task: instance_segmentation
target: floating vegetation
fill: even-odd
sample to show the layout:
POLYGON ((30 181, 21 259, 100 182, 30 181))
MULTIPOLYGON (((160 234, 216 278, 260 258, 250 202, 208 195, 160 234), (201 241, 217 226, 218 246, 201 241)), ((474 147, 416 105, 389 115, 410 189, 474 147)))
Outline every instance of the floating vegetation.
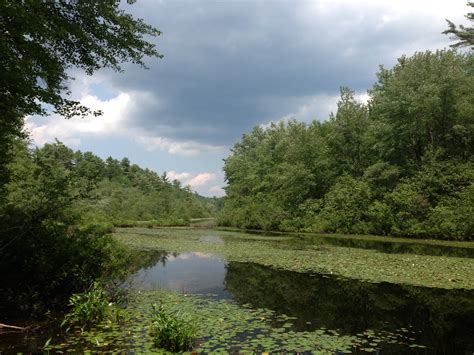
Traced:
POLYGON ((294 331, 294 318, 284 315, 278 315, 267 309, 253 309, 249 306, 240 306, 228 300, 217 300, 207 297, 192 295, 184 295, 169 291, 151 291, 144 293, 137 293, 133 301, 125 311, 127 318, 120 324, 104 322, 86 331, 77 331, 61 341, 52 341, 44 350, 65 351, 84 351, 143 352, 150 353, 163 351, 154 347, 154 339, 151 335, 154 303, 159 302, 168 308, 179 307, 180 311, 193 315, 197 329, 193 350, 204 353, 211 352, 305 352, 310 351, 314 353, 329 354, 336 352, 340 354, 351 353, 355 351, 372 352, 380 348, 383 343, 395 343, 413 347, 424 347, 411 341, 407 342, 408 329, 401 330, 399 334, 390 332, 378 332, 369 329, 356 335, 344 335, 335 330, 322 328, 311 331, 294 331))
POLYGON ((114 235, 116 239, 132 247, 140 249, 161 249, 174 252, 196 251, 217 254, 229 261, 250 262, 287 270, 302 272, 312 272, 339 276, 373 282, 384 282, 450 289, 457 288, 474 289, 474 259, 467 258, 411 254, 388 254, 369 249, 363 249, 304 243, 291 243, 291 237, 285 236, 281 237, 275 236, 269 237, 240 233, 219 231, 165 228, 161 229, 130 228, 118 230, 114 235), (209 242, 202 236, 220 236, 224 243, 209 242))

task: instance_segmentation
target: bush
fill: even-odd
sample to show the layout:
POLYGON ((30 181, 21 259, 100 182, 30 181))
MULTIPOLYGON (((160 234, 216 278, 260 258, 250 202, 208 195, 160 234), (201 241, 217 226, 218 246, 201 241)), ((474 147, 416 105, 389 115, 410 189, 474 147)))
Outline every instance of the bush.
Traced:
POLYGON ((431 212, 429 217, 430 227, 430 232, 439 238, 453 238, 461 240, 472 240, 474 236, 474 184, 472 184, 460 192, 453 196, 445 197, 431 212))
POLYGON ((196 335, 196 326, 190 315, 171 309, 167 309, 162 303, 158 306, 153 304, 153 311, 151 329, 151 334, 154 339, 155 346, 174 352, 191 350, 193 346, 193 341, 196 335))
MULTIPOLYGON (((65 306, 70 295, 88 288, 90 284, 99 279, 110 280, 121 277, 128 258, 128 251, 105 232, 110 230, 110 226, 102 225, 91 225, 79 227, 70 226, 57 222, 49 221, 35 222, 25 222, 25 226, 20 228, 21 238, 0 233, 0 248, 3 254, 0 260, 0 275, 4 275, 0 289, 0 314, 21 312, 41 314, 48 309, 59 308, 65 306)), ((9 221, 8 225, 21 226, 21 221, 9 221)))

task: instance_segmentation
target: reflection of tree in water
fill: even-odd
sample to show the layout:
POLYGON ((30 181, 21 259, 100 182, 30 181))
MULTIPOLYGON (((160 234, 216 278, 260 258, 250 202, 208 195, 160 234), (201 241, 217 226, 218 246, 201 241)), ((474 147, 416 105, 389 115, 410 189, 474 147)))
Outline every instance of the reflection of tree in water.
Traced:
POLYGON ((149 266, 143 268, 146 269, 150 268, 154 266, 158 263, 161 263, 163 267, 165 267, 170 255, 174 258, 177 258, 179 255, 179 253, 175 252, 169 253, 163 252, 164 254, 157 258, 155 264, 147 265, 149 266))
POLYGON ((129 262, 127 270, 124 270, 115 280, 111 281, 110 289, 117 295, 112 295, 112 299, 118 299, 122 298, 121 302, 125 302, 126 298, 125 295, 132 286, 132 278, 129 278, 140 270, 147 270, 155 266, 156 264, 161 263, 164 267, 169 259, 170 255, 175 258, 180 254, 175 252, 171 253, 161 250, 151 249, 149 250, 132 250, 128 255, 129 262))
POLYGON ((129 266, 128 275, 133 274, 142 269, 146 270, 151 268, 155 266, 156 264, 161 263, 164 267, 169 259, 170 255, 175 258, 180 254, 175 252, 171 253, 165 251, 153 249, 151 250, 143 250, 133 251, 131 256, 131 260, 129 266))
POLYGON ((474 258, 474 248, 431 244, 411 242, 400 242, 349 238, 333 237, 329 236, 319 237, 312 235, 298 235, 297 237, 282 243, 288 243, 291 247, 298 246, 303 248, 309 245, 332 245, 340 247, 359 248, 377 250, 385 253, 402 254, 433 255, 434 256, 449 256, 470 258, 474 258))
POLYGON ((170 255, 175 258, 180 254, 175 252, 171 253, 163 250, 143 250, 138 253, 137 258, 137 265, 136 263, 137 268, 135 272, 141 269, 147 270, 159 263, 165 267, 170 255))
MULTIPOLYGON (((257 264, 237 263, 232 262, 228 264, 225 282, 226 289, 231 292, 239 303, 249 303, 256 307, 273 309, 280 313, 297 317, 296 326, 299 330, 308 330, 324 327, 331 329, 338 329, 345 334, 356 334, 367 329, 393 331, 411 327, 420 332, 416 335, 416 342, 434 347, 438 353, 455 354, 471 353, 474 349, 474 291, 458 290, 448 290, 397 285, 385 283, 376 284, 351 280, 344 280, 324 276, 277 270, 257 264)), ((384 349, 384 354, 400 352, 400 348, 384 349)))

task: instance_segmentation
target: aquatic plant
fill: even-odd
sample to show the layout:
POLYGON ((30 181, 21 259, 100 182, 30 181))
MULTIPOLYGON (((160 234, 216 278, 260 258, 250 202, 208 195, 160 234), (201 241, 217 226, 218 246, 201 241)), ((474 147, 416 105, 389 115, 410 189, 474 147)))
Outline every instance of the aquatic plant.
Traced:
POLYGON ((62 323, 62 326, 67 325, 75 325, 84 328, 88 327, 95 323, 97 323, 106 318, 110 310, 110 306, 106 292, 99 283, 93 283, 89 290, 82 293, 73 294, 70 298, 69 303, 71 309, 69 313, 67 313, 62 323))
POLYGON ((194 339, 196 335, 196 327, 193 318, 188 314, 160 303, 159 305, 155 304, 152 305, 151 326, 151 336, 156 347, 172 351, 186 351, 192 349, 194 339))
MULTIPOLYGON (((229 300, 220 300, 194 295, 185 295, 170 291, 157 290, 137 293, 125 311, 127 321, 119 324, 107 321, 103 321, 82 332, 70 333, 67 338, 59 342, 54 339, 46 346, 44 350, 57 351, 105 352, 110 351, 121 353, 156 353, 159 346, 153 329, 158 315, 163 327, 167 327, 167 334, 175 330, 177 324, 190 319, 191 313, 194 320, 195 330, 192 337, 196 341, 187 349, 204 353, 261 353, 265 352, 292 353, 310 352, 320 354, 344 354, 356 351, 373 353, 377 349, 382 348, 384 343, 399 344, 402 352, 409 347, 424 347, 405 337, 412 337, 409 328, 394 332, 380 331, 369 329, 355 335, 346 335, 335 329, 318 328, 312 331, 299 331, 294 327, 295 318, 264 308, 253 308, 249 305, 241 306, 229 300), (162 313, 157 313, 152 305, 159 301, 166 311, 162 313), (181 320, 170 321, 170 314, 181 320), (179 305, 180 314, 175 313, 179 305)), ((167 347, 167 351, 179 351, 167 347)))
POLYGON ((392 253, 388 254, 376 250, 351 247, 342 247, 326 244, 320 245, 289 236, 259 236, 241 233, 199 229, 171 228, 150 229, 142 228, 129 228, 127 229, 118 229, 113 238, 135 249, 151 250, 156 249, 172 252, 184 252, 195 251, 219 255, 228 261, 249 262, 291 271, 326 274, 372 282, 384 282, 450 289, 474 289, 474 258, 425 255, 406 253, 402 254, 392 253), (207 242, 204 236, 217 235, 223 237, 224 243, 207 242))

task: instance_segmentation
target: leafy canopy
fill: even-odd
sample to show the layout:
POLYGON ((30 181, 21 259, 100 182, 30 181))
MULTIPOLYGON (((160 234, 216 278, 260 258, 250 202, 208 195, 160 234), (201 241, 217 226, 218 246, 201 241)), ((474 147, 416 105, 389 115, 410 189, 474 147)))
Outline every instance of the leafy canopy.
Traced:
POLYGON ((82 69, 90 76, 99 68, 106 67, 121 71, 120 62, 130 61, 145 67, 143 56, 162 56, 155 50, 155 45, 145 40, 144 35, 159 36, 161 32, 139 19, 135 19, 119 8, 120 0, 80 1, 2 1, 0 5, 0 30, 2 34, 0 49, 3 72, 1 79, 1 106, 9 107, 20 115, 45 114, 44 103, 51 105, 56 111, 67 117, 88 112, 88 110, 66 97, 68 95, 66 81, 71 78, 66 71, 73 66, 82 69))
POLYGON ((154 44, 148 41, 145 36, 159 36, 162 32, 140 20, 123 11, 120 0, 105 0, 97 1, 75 0, 48 1, 32 0, 5 0, 0 2, 0 63, 2 70, 0 78, 0 183, 6 182, 8 177, 5 167, 9 160, 14 137, 20 136, 23 125, 23 118, 28 115, 44 115, 51 111, 56 112, 65 117, 82 116, 90 114, 99 115, 100 111, 92 112, 78 102, 70 99, 67 82, 72 79, 70 69, 74 67, 84 70, 88 75, 92 75, 97 69, 106 67, 121 71, 121 63, 129 61, 145 68, 144 57, 163 57, 157 51, 154 44))

